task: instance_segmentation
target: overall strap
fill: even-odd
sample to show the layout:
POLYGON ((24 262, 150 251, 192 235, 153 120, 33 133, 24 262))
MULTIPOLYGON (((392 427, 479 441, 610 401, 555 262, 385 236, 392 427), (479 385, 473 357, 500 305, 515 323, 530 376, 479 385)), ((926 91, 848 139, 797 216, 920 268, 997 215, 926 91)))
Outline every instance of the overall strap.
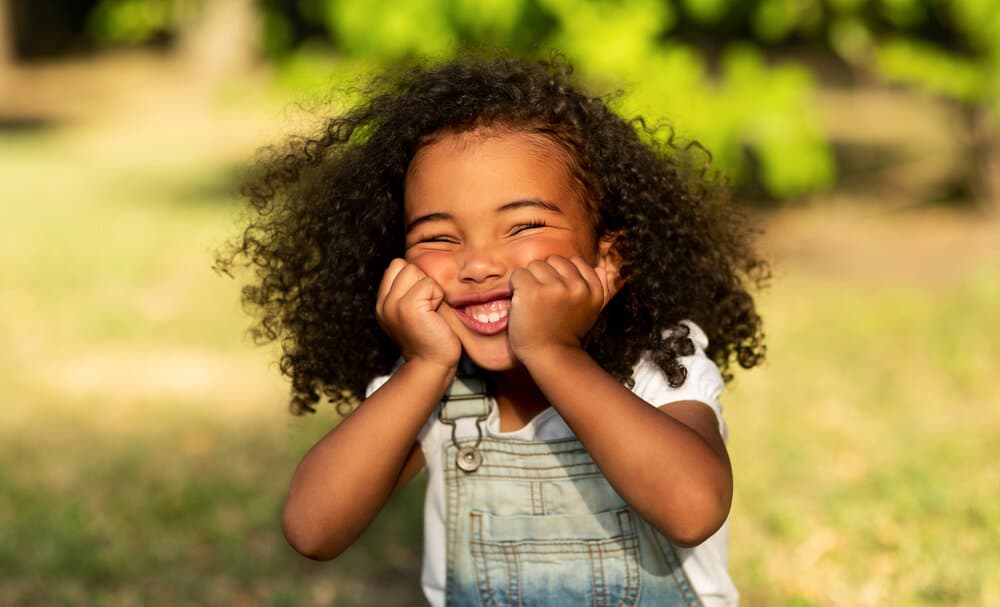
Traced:
POLYGON ((451 436, 452 442, 458 450, 456 461, 457 467, 467 473, 475 472, 482 464, 482 455, 479 448, 483 435, 482 425, 488 417, 492 409, 492 399, 488 396, 484 382, 478 378, 467 376, 457 376, 444 394, 438 416, 440 421, 452 428, 451 436), (458 419, 474 418, 477 432, 477 438, 474 445, 459 445, 456 432, 458 419))
POLYGON ((443 396, 441 409, 439 415, 440 420, 445 423, 450 424, 461 418, 472 417, 478 418, 487 416, 493 404, 487 395, 484 381, 474 377, 456 377, 443 396))

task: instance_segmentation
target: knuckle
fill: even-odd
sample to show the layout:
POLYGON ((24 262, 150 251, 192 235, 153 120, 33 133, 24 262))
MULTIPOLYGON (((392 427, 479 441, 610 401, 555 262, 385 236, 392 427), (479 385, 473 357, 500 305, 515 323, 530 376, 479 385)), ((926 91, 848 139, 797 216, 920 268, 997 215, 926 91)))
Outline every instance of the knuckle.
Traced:
POLYGON ((399 272, 401 265, 406 263, 404 259, 398 258, 394 258, 389 264, 383 274, 383 277, 388 277, 394 274, 399 272))

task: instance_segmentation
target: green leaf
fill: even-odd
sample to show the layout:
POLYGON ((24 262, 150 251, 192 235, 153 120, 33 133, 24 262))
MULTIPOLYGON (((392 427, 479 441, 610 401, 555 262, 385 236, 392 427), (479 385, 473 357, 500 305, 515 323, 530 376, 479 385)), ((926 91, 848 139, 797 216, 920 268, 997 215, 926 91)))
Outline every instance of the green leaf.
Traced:
POLYGON ((729 0, 681 0, 685 13, 689 16, 696 22, 703 24, 713 24, 718 22, 725 16, 730 4, 729 0))
POLYGON ((431 57, 446 57, 457 49, 457 36, 447 17, 446 0, 388 0, 378 3, 327 0, 326 22, 328 29, 340 46, 347 54, 357 56, 367 55, 380 60, 391 61, 410 56, 431 57))
POLYGON ((926 43, 904 38, 889 39, 878 45, 876 63, 880 74, 889 81, 913 85, 932 93, 971 103, 983 100, 987 92, 988 73, 984 63, 973 59, 959 56, 926 43))

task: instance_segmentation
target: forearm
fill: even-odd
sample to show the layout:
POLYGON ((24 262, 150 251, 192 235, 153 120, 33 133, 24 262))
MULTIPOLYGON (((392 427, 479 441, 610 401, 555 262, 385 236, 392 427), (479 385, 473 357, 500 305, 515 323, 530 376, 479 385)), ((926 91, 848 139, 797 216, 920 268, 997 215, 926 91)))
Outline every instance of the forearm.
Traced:
POLYGON ((613 487, 638 512, 675 543, 689 545, 700 543, 720 527, 728 513, 732 492, 732 478, 728 457, 720 441, 716 449, 698 432, 640 399, 609 375, 581 348, 554 346, 523 361, 540 389, 586 447, 613 487))
POLYGON ((367 526, 388 499, 397 483, 420 429, 439 401, 453 373, 439 365, 407 362, 395 372, 389 381, 315 445, 301 461, 292 479, 282 518, 285 534, 292 546, 305 555, 317 559, 333 558, 349 546, 367 526))

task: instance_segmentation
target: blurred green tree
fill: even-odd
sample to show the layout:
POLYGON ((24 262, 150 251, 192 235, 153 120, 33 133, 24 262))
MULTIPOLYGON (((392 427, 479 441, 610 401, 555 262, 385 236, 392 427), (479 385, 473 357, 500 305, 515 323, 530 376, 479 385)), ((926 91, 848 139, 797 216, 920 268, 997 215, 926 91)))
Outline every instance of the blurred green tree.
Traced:
MULTIPOLYGON (((470 0, 428 0, 376 3, 335 0, 305 0, 292 7, 277 0, 263 3, 270 29, 277 32, 281 42, 265 46, 280 61, 287 61, 293 71, 302 73, 301 55, 294 52, 292 25, 300 16, 324 29, 330 47, 348 63, 370 67, 413 57, 430 58, 450 56, 462 48, 501 47, 526 56, 536 56, 556 47, 602 88, 623 88, 628 92, 619 108, 624 114, 667 118, 682 138, 698 140, 714 153, 714 165, 736 182, 759 181, 767 193, 778 198, 789 198, 828 187, 833 182, 833 161, 817 115, 808 99, 813 85, 807 71, 795 65, 772 66, 746 43, 726 50, 715 74, 698 47, 671 38, 679 8, 664 0, 631 0, 615 3, 598 0, 521 0, 477 2, 470 0), (289 8, 301 13, 288 17, 289 8)), ((718 17, 727 6, 726 0, 686 0, 685 6, 705 22, 718 17)))
POLYGON ((887 80, 910 85, 960 104, 965 118, 965 148, 968 152, 970 184, 974 197, 1000 204, 1000 3, 993 0, 953 0, 949 2, 926 0, 882 0, 880 7, 889 20, 899 25, 900 31, 872 39, 867 48, 863 47, 855 60, 872 62, 880 75, 887 80), (948 37, 929 39, 912 35, 911 31, 927 21, 932 14, 946 26, 948 37))
MULTIPOLYGON (((667 118, 684 138, 700 140, 714 155, 716 165, 738 184, 758 182, 769 195, 786 200, 829 187, 834 181, 834 161, 811 96, 815 86, 807 65, 794 61, 775 61, 773 57, 795 57, 793 50, 810 49, 841 61, 856 78, 906 84, 955 102, 966 116, 971 183, 978 197, 1000 199, 1000 2, 989 0, 542 0, 253 0, 259 15, 261 53, 279 67, 279 79, 292 87, 309 88, 410 58, 444 58, 466 48, 500 47, 525 56, 536 56, 557 47, 600 88, 622 88, 628 93, 619 107, 624 113, 667 118)), ((138 43, 179 28, 204 4, 203 0, 99 0, 91 15, 91 30, 103 40, 138 43)))
POLYGON ((135 44, 147 42, 158 36, 174 32, 182 28, 185 23, 193 19, 201 7, 201 0, 100 0, 89 14, 89 29, 98 39, 115 44, 135 44))

